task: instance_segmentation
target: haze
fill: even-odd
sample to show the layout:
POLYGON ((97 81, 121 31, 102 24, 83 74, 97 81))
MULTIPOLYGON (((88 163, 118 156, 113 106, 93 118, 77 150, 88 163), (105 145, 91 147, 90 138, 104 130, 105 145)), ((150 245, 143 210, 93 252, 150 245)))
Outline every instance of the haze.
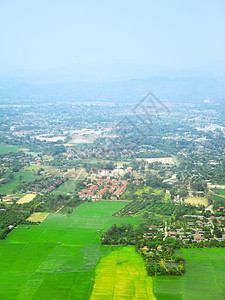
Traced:
POLYGON ((1 74, 6 74, 11 70, 29 70, 54 68, 76 64, 109 64, 128 63, 178 69, 192 69, 202 65, 207 65, 216 62, 225 62, 225 1, 219 0, 179 1, 175 0, 169 1, 97 1, 33 1, 23 0, 11 2, 0 0, 0 64, 1 74))

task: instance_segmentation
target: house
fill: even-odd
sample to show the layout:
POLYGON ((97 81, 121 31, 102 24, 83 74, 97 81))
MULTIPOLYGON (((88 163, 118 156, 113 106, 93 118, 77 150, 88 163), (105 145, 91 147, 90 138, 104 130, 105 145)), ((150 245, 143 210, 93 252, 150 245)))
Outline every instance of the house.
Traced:
POLYGON ((97 194, 97 197, 102 198, 102 197, 106 192, 108 189, 108 187, 104 187, 104 188, 100 190, 97 194))
POLYGON ((202 236, 200 235, 194 235, 194 240, 197 241, 202 241, 206 239, 202 236))
POLYGON ((192 226, 194 226, 194 223, 192 222, 187 222, 187 225, 192 226))
POLYGON ((118 197, 122 195, 125 191, 127 189, 127 185, 125 183, 123 186, 118 189, 115 193, 116 196, 118 197))
POLYGON ((158 228, 154 225, 150 225, 149 228, 149 229, 153 229, 158 228))
POLYGON ((198 220, 195 222, 199 225, 203 224, 202 223, 202 221, 198 220))

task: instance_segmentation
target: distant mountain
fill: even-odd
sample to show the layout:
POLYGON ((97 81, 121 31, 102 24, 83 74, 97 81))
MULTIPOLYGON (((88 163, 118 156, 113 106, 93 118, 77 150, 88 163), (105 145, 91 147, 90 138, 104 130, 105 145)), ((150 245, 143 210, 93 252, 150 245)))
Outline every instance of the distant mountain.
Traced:
POLYGON ((38 84, 50 84, 55 83, 59 84, 71 82, 83 82, 102 83, 115 82, 123 80, 129 80, 139 78, 161 77, 176 78, 190 78, 194 77, 203 78, 211 78, 223 81, 225 82, 225 63, 221 62, 217 62, 195 68, 194 70, 190 69, 178 69, 174 67, 164 67, 143 65, 131 63, 101 64, 75 64, 64 66, 47 69, 23 70, 14 70, 6 72, 7 71, 0 70, 0 78, 19 78, 26 82, 38 84))
POLYGON ((122 80, 114 82, 92 83, 88 82, 48 83, 36 83, 30 82, 20 79, 0 79, 0 96, 3 100, 4 97, 12 97, 16 100, 20 98, 29 99, 39 99, 39 100, 48 98, 49 100, 78 101, 86 100, 91 101, 104 101, 108 100, 121 101, 136 101, 149 91, 151 91, 160 98, 175 102, 190 101, 188 102, 199 101, 210 99, 225 103, 225 82, 215 79, 199 77, 183 77, 179 78, 159 77, 149 77, 151 78, 146 78, 126 80, 122 80))

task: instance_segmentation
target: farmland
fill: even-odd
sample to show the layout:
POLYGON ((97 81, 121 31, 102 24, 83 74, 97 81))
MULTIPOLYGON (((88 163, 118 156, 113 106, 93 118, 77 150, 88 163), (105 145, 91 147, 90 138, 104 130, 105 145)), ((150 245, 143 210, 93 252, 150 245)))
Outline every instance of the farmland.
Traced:
POLYGON ((122 250, 113 251, 105 257, 101 259, 97 266, 95 274, 93 292, 92 290, 91 300, 106 299, 155 299, 152 289, 152 278, 148 276, 145 268, 144 261, 140 255, 136 253, 134 247, 130 246, 120 249, 122 250))
POLYGON ((16 152, 20 149, 19 148, 18 146, 10 145, 0 145, 0 154, 4 154, 10 152, 16 152))
POLYGON ((21 204, 28 203, 33 200, 36 196, 36 194, 28 194, 24 196, 16 202, 19 204, 21 204))
POLYGON ((224 279, 225 271, 225 248, 207 248, 205 249, 188 249, 177 251, 177 254, 184 257, 185 261, 185 275, 181 277, 154 277, 153 281, 154 293, 157 299, 162 300, 190 299, 197 300, 202 299, 206 300, 217 299, 224 299, 225 295, 225 283, 224 279))
POLYGON ((206 198, 204 197, 189 197, 185 199, 184 202, 187 203, 194 205, 202 205, 207 206, 208 204, 208 202, 206 198))
POLYGON ((95 203, 86 203, 76 208, 72 214, 50 214, 39 226, 30 226, 30 229, 26 229, 26 225, 20 225, 10 233, 6 239, 0 241, 0 299, 89 299, 100 299, 99 295, 111 295, 113 279, 116 287, 115 299, 121 297, 125 299, 124 292, 128 295, 136 297, 135 292, 147 299, 197 299, 223 299, 225 288, 224 278, 225 270, 225 248, 186 249, 177 251, 178 256, 184 256, 186 273, 181 277, 173 276, 147 277, 142 258, 135 252, 133 247, 122 248, 118 254, 118 247, 100 245, 100 234, 113 224, 127 223, 138 224, 143 220, 137 218, 113 217, 109 216, 122 208, 128 203, 124 201, 102 201, 95 203), (102 285, 107 288, 103 290, 102 285))
POLYGON ((44 220, 49 214, 50 213, 42 212, 34 212, 27 220, 31 221, 32 222, 40 222, 44 221, 44 220))
POLYGON ((20 170, 22 171, 16 172, 14 174, 14 178, 9 182, 5 184, 0 185, 0 193, 3 194, 10 194, 14 192, 14 190, 16 191, 17 186, 23 181, 27 182, 31 182, 38 178, 39 178, 34 171, 30 171, 25 169, 20 170))
POLYGON ((26 225, 20 225, 9 234, 6 239, 0 241, 0 299, 87 299, 91 293, 95 267, 100 258, 110 253, 112 246, 104 246, 100 245, 100 234, 114 223, 125 223, 132 222, 134 225, 139 223, 143 220, 136 218, 127 218, 111 217, 110 215, 123 207, 127 202, 112 201, 94 203, 86 203, 76 208, 72 214, 51 214, 39 225, 30 226, 30 229, 26 229, 26 225))
POLYGON ((76 189, 77 185, 82 181, 79 180, 68 180, 62 184, 52 192, 57 195, 61 194, 62 195, 67 195, 69 193, 73 193, 76 189))

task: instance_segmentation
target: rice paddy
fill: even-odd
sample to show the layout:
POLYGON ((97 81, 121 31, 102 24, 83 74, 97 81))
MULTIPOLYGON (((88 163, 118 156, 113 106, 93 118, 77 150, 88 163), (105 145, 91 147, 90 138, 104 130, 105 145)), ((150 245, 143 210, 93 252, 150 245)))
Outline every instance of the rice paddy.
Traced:
MULTIPOLYGON (((186 272, 184 276, 170 276, 148 277, 144 268, 144 263, 140 255, 135 252, 133 247, 123 247, 118 253, 118 247, 100 245, 100 234, 114 224, 128 223, 137 224, 141 223, 142 219, 135 217, 114 217, 110 216, 128 203, 121 201, 103 201, 95 203, 85 203, 76 208, 72 214, 51 214, 39 225, 33 225, 29 226, 21 225, 14 229, 5 240, 0 240, 0 299, 6 300, 11 299, 27 300, 32 299, 114 299, 145 299, 174 300, 183 299, 200 300, 223 299, 225 295, 225 248, 183 249, 178 251, 178 255, 185 257, 185 266, 186 272)), ((32 217, 46 217, 45 212, 32 217)))
POLYGON ((111 252, 111 246, 100 246, 100 232, 115 224, 132 222, 134 225, 139 223, 143 220, 136 218, 125 218, 111 217, 111 214, 122 208, 127 202, 112 201, 94 203, 86 203, 76 208, 72 214, 51 214, 39 225, 32 225, 27 229, 26 225, 21 225, 16 228, 9 234, 5 240, 0 240, 0 299, 19 299, 23 300, 30 299, 89 299, 92 290, 95 266, 96 266, 100 258, 111 252))
POLYGON ((225 248, 206 248, 204 249, 184 249, 177 251, 177 255, 185 257, 185 275, 181 277, 171 276, 154 277, 153 280, 154 293, 157 299, 162 300, 190 299, 193 300, 220 300, 225 298, 225 248))
POLYGON ((113 251, 105 257, 102 258, 98 264, 96 269, 94 281, 94 285, 91 296, 90 300, 109 299, 115 300, 124 299, 156 299, 153 293, 152 278, 148 276, 145 267, 144 261, 140 255, 135 252, 135 248, 131 246, 125 247, 120 250, 113 251))

